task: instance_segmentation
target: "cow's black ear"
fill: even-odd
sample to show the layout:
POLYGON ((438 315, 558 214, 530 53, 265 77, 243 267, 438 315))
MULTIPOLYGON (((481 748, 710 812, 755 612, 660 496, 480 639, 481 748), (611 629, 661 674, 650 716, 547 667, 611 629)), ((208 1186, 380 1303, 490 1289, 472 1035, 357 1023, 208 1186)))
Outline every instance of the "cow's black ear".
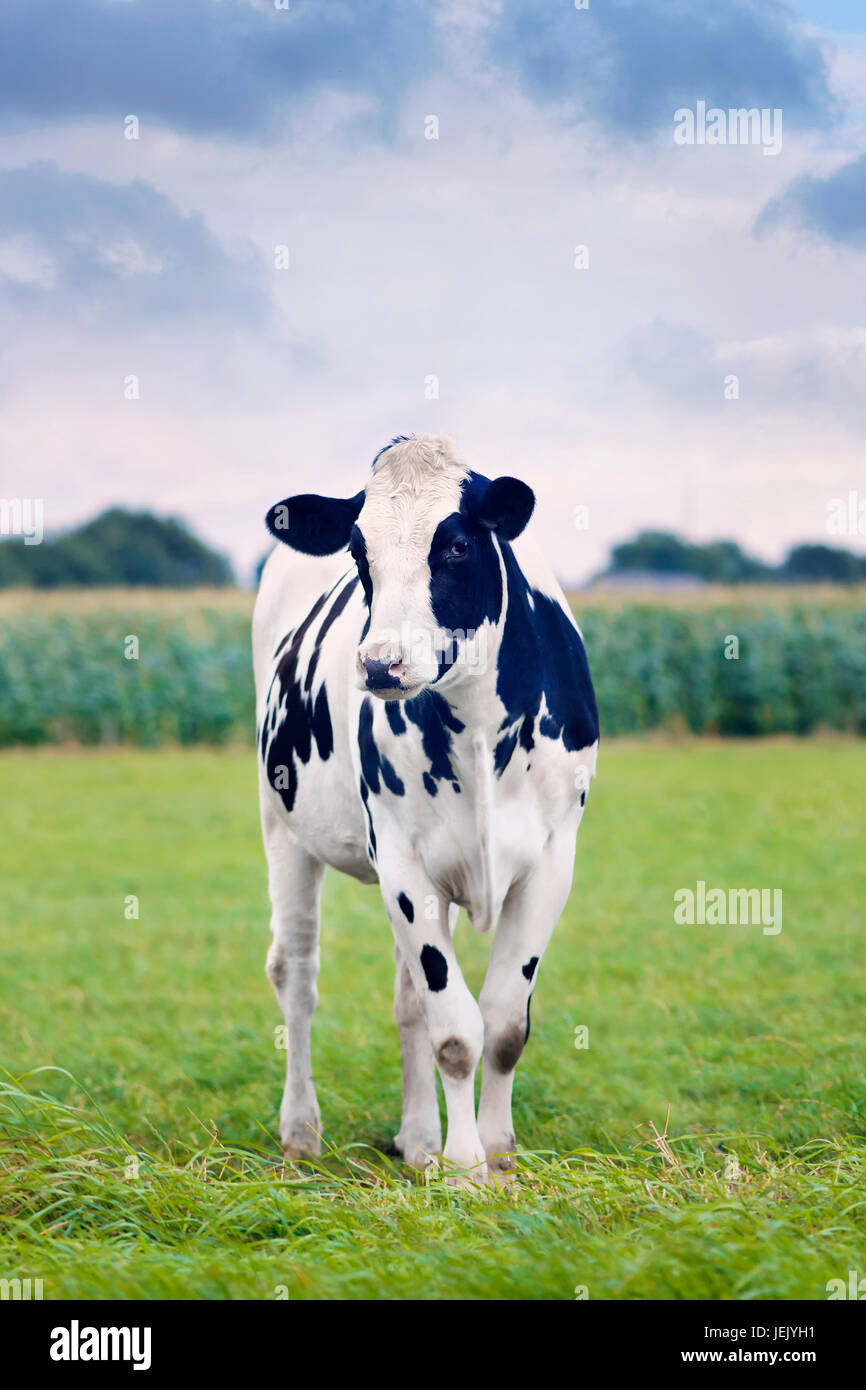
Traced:
POLYGON ((478 505, 477 518, 480 523, 492 531, 501 539, 509 541, 514 539, 523 531, 531 516, 536 502, 532 488, 516 478, 505 476, 492 481, 487 488, 478 505))
POLYGON ((270 509, 266 517, 267 528, 276 539, 305 554, 320 556, 333 554, 348 546, 351 531, 363 504, 364 490, 349 499, 328 498, 312 494, 305 494, 286 499, 270 509))

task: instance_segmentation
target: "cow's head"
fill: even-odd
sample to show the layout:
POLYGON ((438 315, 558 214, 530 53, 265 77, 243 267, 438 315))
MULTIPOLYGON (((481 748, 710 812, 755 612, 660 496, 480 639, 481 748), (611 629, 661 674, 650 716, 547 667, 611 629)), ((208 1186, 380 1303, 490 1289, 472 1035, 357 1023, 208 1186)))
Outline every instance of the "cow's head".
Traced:
POLYGON ((510 542, 525 528, 534 507, 534 496, 528 485, 508 476, 491 481, 467 470, 455 457, 450 442, 439 436, 422 435, 396 440, 377 455, 367 487, 350 499, 336 499, 307 494, 284 500, 269 511, 266 524, 277 539, 306 554, 328 555, 347 548, 355 562, 369 611, 356 654, 355 671, 358 687, 386 699, 410 699, 429 686, 448 684, 483 666, 489 658, 488 643, 503 608, 502 566, 497 542, 510 542))

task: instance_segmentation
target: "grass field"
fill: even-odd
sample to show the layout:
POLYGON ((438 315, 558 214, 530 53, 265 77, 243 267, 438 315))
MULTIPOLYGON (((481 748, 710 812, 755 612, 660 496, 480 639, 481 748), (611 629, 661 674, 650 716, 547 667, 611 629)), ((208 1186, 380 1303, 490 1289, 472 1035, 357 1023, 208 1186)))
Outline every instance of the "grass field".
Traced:
MULTIPOLYGON (((3 882, 0 1059, 5 1067, 0 1124, 0 1276, 43 1278, 45 1298, 574 1298, 578 1286, 592 1298, 825 1298, 827 1280, 866 1270, 866 980, 862 967, 866 867, 862 850, 866 744, 842 740, 604 744, 580 839, 575 890, 540 971, 530 1044, 518 1071, 515 1114, 522 1154, 512 1189, 474 1196, 416 1177, 378 1153, 396 1131, 399 1109, 399 1052, 391 1012, 391 944, 376 891, 332 876, 326 890, 321 1000, 314 1026, 314 1062, 328 1150, 320 1165, 282 1165, 275 1132, 284 1056, 273 1044, 280 1018, 262 969, 268 940, 264 861, 258 837, 254 761, 248 751, 19 751, 0 756, 6 831, 0 843, 3 882), (672 894, 701 878, 711 885, 782 888, 785 920, 778 936, 752 926, 676 926, 672 894), (575 1050, 575 1026, 589 1027, 589 1049, 575 1050), (123 916, 128 894, 140 898, 140 919, 123 916)), ((480 986, 488 944, 461 922, 457 939, 469 984, 480 986)))

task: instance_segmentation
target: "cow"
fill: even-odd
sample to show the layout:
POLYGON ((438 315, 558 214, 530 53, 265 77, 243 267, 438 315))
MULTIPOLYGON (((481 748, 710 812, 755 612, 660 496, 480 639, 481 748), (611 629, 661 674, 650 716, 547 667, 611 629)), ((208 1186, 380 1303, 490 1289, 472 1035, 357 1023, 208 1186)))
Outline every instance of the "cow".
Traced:
POLYGON ((280 1113, 280 1138, 287 1157, 321 1153, 321 1120, 311 1068, 311 1018, 317 1003, 321 884, 328 865, 366 884, 378 883, 395 942, 395 1012, 402 1058, 403 1103, 394 1149, 414 1169, 436 1165, 457 1185, 505 1180, 514 1168, 512 1080, 530 1031, 530 1004, 544 950, 570 893, 578 828, 598 755, 598 713, 582 637, 559 584, 524 532, 536 502, 530 486, 510 476, 490 480, 465 466, 447 436, 399 436, 377 454, 365 486, 350 499, 301 494, 272 506, 265 523, 278 544, 265 563, 253 619, 261 821, 268 865, 272 939, 265 966, 287 1025, 287 1073, 280 1113), (494 932, 485 983, 476 1002, 461 973, 452 938, 461 906, 476 932, 494 932), (443 1149, 435 1069, 444 1090, 448 1133, 443 1149), (477 1117, 473 1076, 483 1058, 477 1117))

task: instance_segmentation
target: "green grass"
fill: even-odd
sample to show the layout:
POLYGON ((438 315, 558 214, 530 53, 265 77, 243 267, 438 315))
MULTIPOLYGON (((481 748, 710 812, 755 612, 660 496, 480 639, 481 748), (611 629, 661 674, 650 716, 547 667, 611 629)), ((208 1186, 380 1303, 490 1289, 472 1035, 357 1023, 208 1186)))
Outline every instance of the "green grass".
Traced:
MULTIPOLYGON (((264 860, 258 836, 254 760, 247 751, 10 752, 0 758, 7 826, 0 847, 3 889, 0 1059, 6 1069, 0 1114, 0 1277, 43 1277, 46 1298, 273 1298, 281 1285, 291 1298, 571 1298, 584 1285, 592 1298, 825 1298, 827 1280, 866 1270, 866 1059, 862 905, 866 896, 862 839, 866 744, 838 741, 604 745, 578 849, 575 889, 540 971, 530 1045, 518 1070, 515 1116, 522 1150, 519 1177, 508 1191, 473 1196, 416 1177, 378 1153, 396 1131, 399 1111, 399 1051, 391 1014, 391 944, 376 891, 332 876, 326 889, 320 1005, 314 1026, 314 1062, 328 1150, 320 1164, 282 1166, 275 1132, 284 1056, 273 1044, 280 1018, 262 969, 268 942, 264 860), (753 927, 675 926, 672 894, 700 879, 724 887, 782 887, 785 925, 777 937, 753 927), (140 897, 140 920, 124 918, 126 895, 140 897), (589 1050, 572 1045, 577 1024, 589 1026, 589 1050)), ((461 922, 457 943, 470 985, 480 987, 488 945, 461 922)))

